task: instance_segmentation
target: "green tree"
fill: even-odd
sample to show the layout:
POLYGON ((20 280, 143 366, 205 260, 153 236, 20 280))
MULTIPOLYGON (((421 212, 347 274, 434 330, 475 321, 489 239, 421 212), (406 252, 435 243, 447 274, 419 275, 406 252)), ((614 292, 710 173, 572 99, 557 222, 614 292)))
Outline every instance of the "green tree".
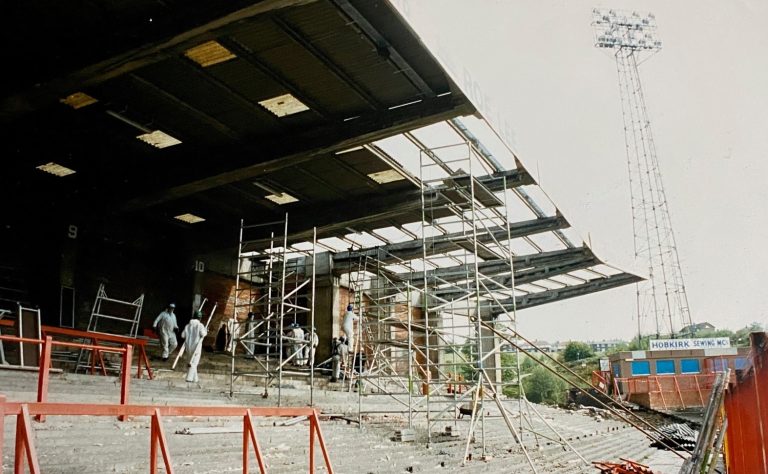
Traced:
POLYGON ((594 356, 594 352, 591 346, 582 342, 570 341, 566 346, 562 354, 562 360, 565 362, 570 362, 590 358, 594 356))
POLYGON ((553 403, 562 403, 565 397, 566 384, 561 379, 557 377, 542 366, 538 366, 533 369, 530 375, 524 378, 523 384, 527 398, 534 403, 540 403, 544 402, 553 403))
POLYGON ((625 342, 621 342, 605 351, 605 356, 609 356, 616 353, 626 351, 630 351, 630 343, 625 342))
POLYGON ((759 332, 764 330, 762 326, 758 322, 754 322, 749 325, 743 328, 736 331, 731 338, 731 342, 732 346, 737 347, 748 347, 750 344, 750 333, 755 332, 759 332))

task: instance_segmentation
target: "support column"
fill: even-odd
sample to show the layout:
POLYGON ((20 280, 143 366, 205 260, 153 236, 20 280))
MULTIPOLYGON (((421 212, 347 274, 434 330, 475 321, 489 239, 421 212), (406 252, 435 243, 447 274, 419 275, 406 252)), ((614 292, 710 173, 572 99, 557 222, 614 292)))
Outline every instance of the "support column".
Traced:
MULTIPOLYGON (((493 332, 482 326, 481 331, 482 350, 484 355, 496 351, 485 359, 483 366, 497 392, 501 393, 503 378, 503 369, 501 359, 501 354, 499 350, 501 342, 497 336, 493 332)), ((491 314, 487 314, 483 310, 481 317, 483 321, 495 327, 496 318, 491 314)))

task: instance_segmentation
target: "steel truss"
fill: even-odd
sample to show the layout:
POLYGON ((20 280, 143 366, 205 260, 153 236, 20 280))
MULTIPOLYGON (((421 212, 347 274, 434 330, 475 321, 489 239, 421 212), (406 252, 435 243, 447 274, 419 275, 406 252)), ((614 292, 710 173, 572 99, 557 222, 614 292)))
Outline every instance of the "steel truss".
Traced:
POLYGON ((616 63, 622 111, 627 167, 629 177, 635 257, 648 271, 648 280, 637 283, 637 319, 639 339, 647 322, 652 320, 657 336, 667 333, 671 335, 686 326, 692 327, 691 315, 660 166, 638 67, 641 54, 659 52, 662 43, 656 39, 656 24, 654 15, 614 10, 594 10, 593 24, 596 34, 596 47, 613 50, 616 63))

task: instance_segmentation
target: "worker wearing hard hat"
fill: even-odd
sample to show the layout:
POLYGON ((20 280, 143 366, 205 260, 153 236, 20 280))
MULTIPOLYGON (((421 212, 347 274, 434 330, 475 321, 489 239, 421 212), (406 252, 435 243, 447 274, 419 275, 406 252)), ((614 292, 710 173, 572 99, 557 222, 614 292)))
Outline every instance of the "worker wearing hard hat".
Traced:
POLYGON ((195 311, 192 318, 183 331, 181 336, 185 341, 185 351, 188 358, 188 371, 186 377, 186 381, 195 383, 199 382, 197 369, 200 359, 203 340, 207 334, 207 330, 200 320, 202 316, 202 311, 195 311))
POLYGON ((175 307, 175 303, 170 303, 166 309, 158 315, 153 324, 153 327, 159 335, 162 351, 162 358, 166 362, 170 354, 177 348, 177 339, 174 331, 178 329, 177 319, 174 313, 175 307))

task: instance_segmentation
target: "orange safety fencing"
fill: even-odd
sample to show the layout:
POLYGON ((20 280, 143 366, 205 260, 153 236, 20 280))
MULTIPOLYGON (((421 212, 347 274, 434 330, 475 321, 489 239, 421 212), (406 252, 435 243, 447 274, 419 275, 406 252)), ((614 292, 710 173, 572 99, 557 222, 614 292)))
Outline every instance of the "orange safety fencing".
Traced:
POLYGON ((610 371, 593 371, 591 377, 591 385, 604 393, 608 393, 609 388, 609 384, 608 380, 610 379, 611 375, 610 371))
POLYGON ((748 357, 749 365, 737 374, 736 381, 731 384, 726 394, 724 402, 727 420, 725 456, 728 473, 739 474, 768 474, 768 333, 751 333, 751 351, 748 357))
MULTIPOLYGON (((47 336, 43 339, 35 339, 12 336, 0 335, 0 341, 6 341, 36 344, 40 345, 40 356, 38 374, 37 402, 42 403, 47 402, 52 350, 53 346, 60 346, 84 349, 99 353, 104 352, 122 353, 120 404, 128 404, 129 394, 131 365, 133 353, 133 348, 130 344, 123 347, 114 347, 59 341, 53 341, 51 337, 47 336)), ((37 414, 36 419, 43 422, 46 414, 37 414)))
MULTIPOLYGON (((147 340, 138 338, 65 328, 56 327, 43 325, 41 329, 43 337, 48 335, 55 336, 62 336, 72 338, 89 340, 92 345, 100 345, 105 342, 118 344, 122 347, 133 346, 137 357, 137 369, 136 378, 141 379, 145 369, 149 379, 153 379, 154 376, 146 349, 147 340)), ((107 368, 103 357, 102 350, 92 350, 90 358, 90 373, 94 374, 97 366, 101 368, 102 375, 106 375, 107 368)))
POLYGON ((658 401, 664 409, 673 408, 685 408, 689 406, 704 406, 714 383, 716 375, 715 373, 705 374, 667 375, 621 378, 613 378, 614 395, 622 395, 625 400, 630 400, 633 395, 647 395, 649 403, 658 401))
POLYGON ((14 472, 23 472, 25 459, 31 474, 39 474, 40 470, 31 422, 30 415, 43 416, 63 415, 70 416, 116 416, 122 419, 129 417, 150 417, 150 473, 157 473, 158 455, 160 453, 166 472, 172 474, 174 469, 162 423, 162 417, 190 416, 201 417, 243 417, 242 463, 242 472, 247 474, 249 470, 249 456, 252 445, 260 474, 266 474, 267 466, 258 441, 253 417, 298 417, 305 416, 309 421, 309 473, 315 473, 315 444, 319 445, 327 472, 333 474, 333 470, 320 426, 318 412, 311 408, 242 407, 224 406, 167 406, 49 403, 35 403, 9 402, 0 394, 0 459, 2 458, 4 425, 5 416, 17 416, 15 447, 14 472))

